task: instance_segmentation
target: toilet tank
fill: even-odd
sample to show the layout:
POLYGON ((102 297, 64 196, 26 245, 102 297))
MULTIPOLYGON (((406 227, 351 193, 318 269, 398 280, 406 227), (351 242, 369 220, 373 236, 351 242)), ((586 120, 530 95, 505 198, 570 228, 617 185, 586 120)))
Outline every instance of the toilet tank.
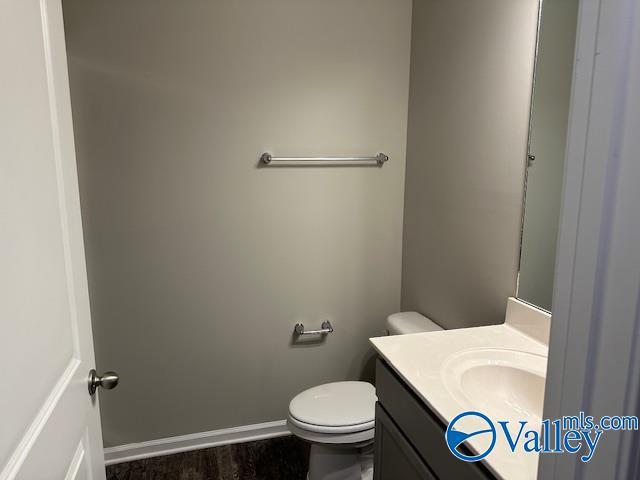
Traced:
POLYGON ((387 317, 387 335, 399 335, 443 330, 442 328, 426 317, 417 312, 401 312, 392 314, 387 317))

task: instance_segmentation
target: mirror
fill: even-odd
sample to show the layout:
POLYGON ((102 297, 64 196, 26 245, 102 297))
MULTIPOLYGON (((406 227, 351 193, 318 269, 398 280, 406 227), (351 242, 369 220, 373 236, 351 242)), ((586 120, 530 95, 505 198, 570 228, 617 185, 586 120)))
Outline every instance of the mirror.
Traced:
POLYGON ((564 161, 572 79, 578 7, 578 0, 543 0, 541 10, 530 121, 528 159, 525 184, 525 195, 520 264, 517 295, 520 299, 549 311, 551 307, 554 276, 555 258, 564 170, 564 161))

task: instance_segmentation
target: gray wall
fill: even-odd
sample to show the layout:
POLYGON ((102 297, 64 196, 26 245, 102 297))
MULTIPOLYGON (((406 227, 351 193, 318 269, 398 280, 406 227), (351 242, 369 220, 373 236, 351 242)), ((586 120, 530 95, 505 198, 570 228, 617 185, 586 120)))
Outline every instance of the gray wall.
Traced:
POLYGON ((551 306, 562 187, 563 183, 565 146, 568 123, 578 5, 578 0, 544 0, 543 4, 532 115, 531 139, 530 150, 537 158, 528 171, 526 201, 518 297, 551 311, 551 306))
POLYGON ((286 418, 288 401, 299 391, 321 382, 360 378, 372 355, 366 339, 381 332, 386 315, 399 309, 403 193, 409 72, 411 4, 409 0, 212 0, 66 0, 64 5, 87 256, 98 369, 117 369, 123 380, 117 390, 100 396, 106 446, 286 418), (265 150, 282 155, 367 154, 385 151, 392 159, 382 168, 256 168, 258 157, 265 150), (300 320, 312 328, 328 317, 337 330, 323 343, 301 347, 290 344, 293 325, 300 320))
POLYGON ((453 1, 415 0, 413 11, 412 58, 404 225, 402 291, 402 308, 419 311, 448 328, 500 323, 504 320, 507 296, 515 294, 519 248, 523 183, 538 5, 537 0, 459 0, 453 1))

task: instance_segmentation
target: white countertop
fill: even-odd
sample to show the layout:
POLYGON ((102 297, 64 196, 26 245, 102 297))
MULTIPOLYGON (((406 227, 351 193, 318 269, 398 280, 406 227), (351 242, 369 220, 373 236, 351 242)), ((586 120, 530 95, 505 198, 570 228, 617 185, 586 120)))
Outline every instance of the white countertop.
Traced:
MULTIPOLYGON (((541 341, 525 334, 512 324, 517 322, 508 322, 501 325, 382 337, 370 339, 376 350, 408 385, 446 425, 459 414, 465 411, 474 410, 485 413, 479 403, 474 405, 474 400, 462 399, 454 393, 442 372, 448 361, 461 352, 472 349, 487 349, 514 350, 546 358, 548 351, 547 345, 541 341)), ((506 480, 535 479, 537 474, 538 455, 534 453, 512 452, 508 448, 506 441, 498 441, 490 454, 481 461, 496 475, 506 480)), ((483 441, 471 436, 468 442, 475 451, 483 451, 483 441)), ((512 415, 504 414, 512 419, 512 415)), ((548 332, 548 317, 546 327, 548 332)))

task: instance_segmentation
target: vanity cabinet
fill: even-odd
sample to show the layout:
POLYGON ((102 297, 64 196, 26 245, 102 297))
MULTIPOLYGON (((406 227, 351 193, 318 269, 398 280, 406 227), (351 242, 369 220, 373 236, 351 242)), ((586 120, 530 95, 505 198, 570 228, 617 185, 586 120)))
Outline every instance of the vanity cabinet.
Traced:
POLYGON ((437 479, 450 480, 489 480, 495 478, 482 463, 467 463, 459 460, 450 453, 444 439, 445 426, 383 360, 378 359, 376 371, 376 386, 378 401, 376 408, 376 423, 374 480, 432 480, 437 479))
POLYGON ((374 479, 431 480, 436 479, 423 461, 381 406, 377 403, 376 410, 376 424, 375 443, 376 447, 375 456, 374 479))

